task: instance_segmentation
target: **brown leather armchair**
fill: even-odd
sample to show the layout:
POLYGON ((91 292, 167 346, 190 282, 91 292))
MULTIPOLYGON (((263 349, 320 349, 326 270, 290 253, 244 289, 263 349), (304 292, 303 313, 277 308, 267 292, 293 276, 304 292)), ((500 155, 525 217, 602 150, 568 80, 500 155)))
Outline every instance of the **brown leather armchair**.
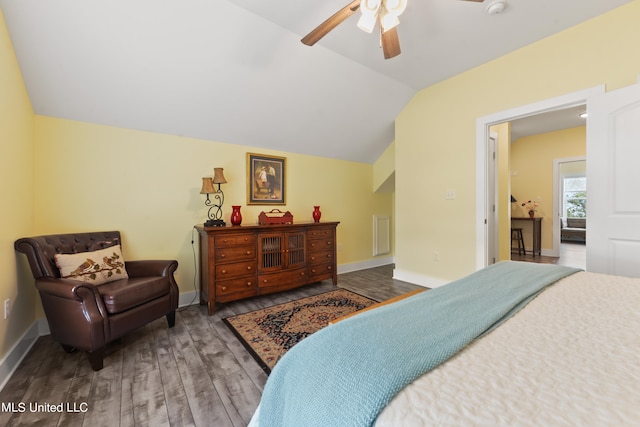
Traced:
POLYGON ((179 265, 176 260, 125 261, 125 268, 129 277, 96 286, 90 283, 62 278, 54 259, 54 254, 69 254, 94 251, 122 244, 119 231, 110 231, 39 236, 18 239, 14 245, 16 250, 26 255, 38 288, 52 337, 61 344, 66 353, 78 350, 86 351, 93 371, 102 370, 105 345, 110 342, 145 324, 166 315, 169 327, 174 327, 179 292, 173 275, 179 265))

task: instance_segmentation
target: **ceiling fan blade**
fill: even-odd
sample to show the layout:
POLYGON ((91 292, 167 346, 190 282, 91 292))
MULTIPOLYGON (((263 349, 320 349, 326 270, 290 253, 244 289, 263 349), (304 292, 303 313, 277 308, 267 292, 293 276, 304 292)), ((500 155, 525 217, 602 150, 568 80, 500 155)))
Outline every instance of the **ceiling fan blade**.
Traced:
POLYGON ((381 30, 381 42, 385 59, 389 59, 394 57, 400 54, 401 52, 398 35, 397 32, 396 27, 390 29, 385 32, 381 30))
POLYGON ((360 0, 355 0, 337 12, 322 23, 308 34, 301 40, 303 44, 310 46, 314 45, 318 41, 337 26, 353 14, 360 6, 360 0))

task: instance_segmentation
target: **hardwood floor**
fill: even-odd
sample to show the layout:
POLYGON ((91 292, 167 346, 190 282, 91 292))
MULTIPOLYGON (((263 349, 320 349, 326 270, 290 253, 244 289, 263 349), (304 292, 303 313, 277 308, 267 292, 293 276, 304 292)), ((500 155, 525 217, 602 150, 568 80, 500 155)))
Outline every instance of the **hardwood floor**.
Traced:
MULTIPOLYGON (((48 336, 40 337, 0 394, 0 425, 15 426, 177 426, 246 426, 258 404, 267 376, 223 322, 222 318, 325 292, 335 288, 328 280, 293 290, 221 305, 213 316, 207 316, 205 306, 194 305, 178 310, 175 328, 169 329, 163 317, 113 343, 108 347, 103 370, 92 372, 84 352, 68 354, 48 336), (52 412, 59 404, 64 411, 52 412)), ((381 302, 420 287, 392 279, 392 265, 339 275, 338 287, 348 289, 381 302)))
POLYGON ((586 244, 578 243, 563 242, 560 246, 560 257, 540 256, 535 257, 530 253, 523 255, 518 255, 517 251, 511 251, 511 259, 515 261, 520 261, 540 263, 548 263, 586 269, 586 244))

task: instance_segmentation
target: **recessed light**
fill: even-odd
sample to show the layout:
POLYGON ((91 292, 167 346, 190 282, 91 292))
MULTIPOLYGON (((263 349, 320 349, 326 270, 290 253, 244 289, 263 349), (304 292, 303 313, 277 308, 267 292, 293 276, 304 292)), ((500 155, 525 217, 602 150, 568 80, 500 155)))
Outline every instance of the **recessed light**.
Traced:
POLYGON ((579 117, 585 119, 586 119, 588 115, 586 111, 579 113, 579 117))

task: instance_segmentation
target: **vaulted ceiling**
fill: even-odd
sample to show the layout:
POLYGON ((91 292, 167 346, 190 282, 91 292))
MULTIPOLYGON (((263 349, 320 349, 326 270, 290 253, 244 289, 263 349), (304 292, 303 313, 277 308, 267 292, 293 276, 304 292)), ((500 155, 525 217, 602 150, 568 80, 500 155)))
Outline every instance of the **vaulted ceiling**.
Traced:
POLYGON ((488 14, 485 8, 495 0, 478 3, 456 0, 409 0, 398 30, 402 54, 385 61, 379 46, 379 36, 362 32, 356 26, 357 16, 350 17, 313 47, 304 46, 299 39, 350 0, 0 0, 0 3, 35 112, 44 115, 113 126, 178 135, 228 143, 372 163, 394 139, 394 119, 418 90, 481 64, 626 3, 632 0, 510 0, 502 14, 488 14))

